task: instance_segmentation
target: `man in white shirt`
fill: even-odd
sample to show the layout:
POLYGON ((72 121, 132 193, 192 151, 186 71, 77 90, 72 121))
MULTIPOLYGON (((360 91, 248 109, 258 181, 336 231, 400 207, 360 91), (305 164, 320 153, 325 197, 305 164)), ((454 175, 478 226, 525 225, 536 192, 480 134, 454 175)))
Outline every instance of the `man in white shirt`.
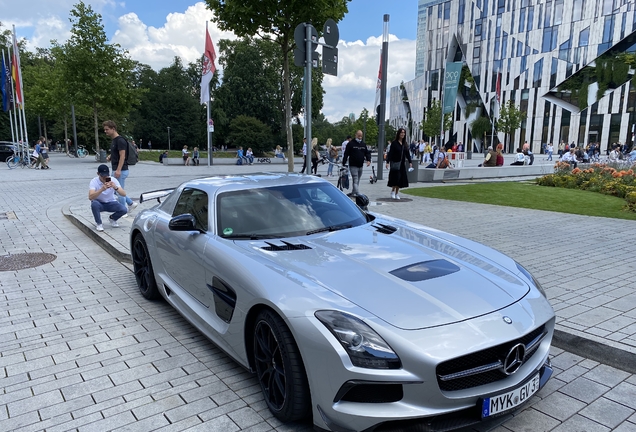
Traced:
POLYGON ((96 224, 96 231, 105 231, 102 224, 101 211, 112 213, 109 218, 110 223, 112 227, 119 227, 118 220, 128 211, 125 205, 119 202, 115 197, 115 191, 120 196, 125 197, 126 193, 117 179, 109 176, 109 167, 103 164, 98 167, 98 176, 92 179, 89 186, 89 192, 88 197, 91 202, 91 208, 96 224))
POLYGON ((341 155, 344 155, 346 148, 347 144, 352 140, 352 136, 349 135, 342 143, 341 146, 341 155))
POLYGON ((564 154, 561 158, 561 161, 566 162, 567 162, 573 167, 571 168, 576 168, 577 166, 577 159, 575 154, 576 148, 572 147, 569 152, 564 154))
POLYGON ((620 156, 619 150, 620 148, 617 144, 613 144, 612 146, 612 150, 609 154, 609 161, 612 162, 616 162, 619 160, 620 156))
POLYGON ((307 145, 307 143, 306 138, 303 138, 302 157, 303 155, 303 164, 302 168, 300 172, 301 174, 305 172, 306 166, 307 145))

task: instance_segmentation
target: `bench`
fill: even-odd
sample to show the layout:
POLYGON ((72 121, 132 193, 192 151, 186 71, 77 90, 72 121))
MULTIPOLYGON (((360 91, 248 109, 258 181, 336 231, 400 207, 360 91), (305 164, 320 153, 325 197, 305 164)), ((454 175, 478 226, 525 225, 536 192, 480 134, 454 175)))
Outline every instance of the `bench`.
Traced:
POLYGON ((547 165, 542 165, 507 166, 491 167, 465 167, 453 169, 420 168, 418 172, 418 182, 438 182, 454 180, 465 180, 512 177, 532 176, 537 177, 553 173, 554 169, 552 165, 547 165))

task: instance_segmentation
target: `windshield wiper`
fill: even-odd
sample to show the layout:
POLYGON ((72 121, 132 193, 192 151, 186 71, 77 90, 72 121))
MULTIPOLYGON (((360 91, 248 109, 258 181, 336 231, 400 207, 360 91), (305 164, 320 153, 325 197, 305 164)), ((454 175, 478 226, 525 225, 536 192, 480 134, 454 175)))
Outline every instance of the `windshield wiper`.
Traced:
POLYGON ((331 232, 344 229, 352 228, 352 224, 349 224, 345 225, 337 225, 325 227, 313 230, 307 232, 306 235, 310 235, 322 232, 331 232))

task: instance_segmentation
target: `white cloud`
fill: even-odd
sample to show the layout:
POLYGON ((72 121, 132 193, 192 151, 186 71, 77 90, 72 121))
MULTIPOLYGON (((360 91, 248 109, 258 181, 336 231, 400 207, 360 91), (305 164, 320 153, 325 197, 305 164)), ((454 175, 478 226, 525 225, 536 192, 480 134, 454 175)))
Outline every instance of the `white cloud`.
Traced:
MULTIPOLYGON (((366 42, 358 41, 350 42, 340 41, 338 47, 339 53, 338 76, 325 76, 323 83, 325 92, 323 112, 330 121, 338 121, 353 112, 357 118, 364 107, 374 116, 374 107, 382 41, 382 37, 369 37, 366 42)), ((387 104, 390 88, 399 85, 401 81, 413 80, 415 67, 415 40, 401 40, 390 34, 388 53, 387 84, 387 104)))
MULTIPOLYGON (((190 7, 183 13, 169 13, 165 23, 162 27, 154 27, 145 25, 135 13, 129 13, 119 18, 119 27, 111 40, 128 50, 133 59, 149 65, 157 70, 170 64, 175 56, 180 56, 185 64, 195 61, 202 55, 205 42, 205 23, 213 17, 212 12, 205 8, 204 3, 200 2, 190 7)), ((236 37, 233 33, 219 30, 214 23, 209 22, 208 26, 211 37, 218 52, 218 39, 235 39, 236 37)))

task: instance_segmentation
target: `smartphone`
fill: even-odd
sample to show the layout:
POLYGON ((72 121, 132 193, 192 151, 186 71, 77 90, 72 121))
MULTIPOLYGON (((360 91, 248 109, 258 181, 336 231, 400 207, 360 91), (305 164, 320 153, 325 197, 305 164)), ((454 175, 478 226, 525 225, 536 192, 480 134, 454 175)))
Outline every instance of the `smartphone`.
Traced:
POLYGON ((105 180, 105 182, 110 182, 111 181, 111 177, 106 177, 105 180))

